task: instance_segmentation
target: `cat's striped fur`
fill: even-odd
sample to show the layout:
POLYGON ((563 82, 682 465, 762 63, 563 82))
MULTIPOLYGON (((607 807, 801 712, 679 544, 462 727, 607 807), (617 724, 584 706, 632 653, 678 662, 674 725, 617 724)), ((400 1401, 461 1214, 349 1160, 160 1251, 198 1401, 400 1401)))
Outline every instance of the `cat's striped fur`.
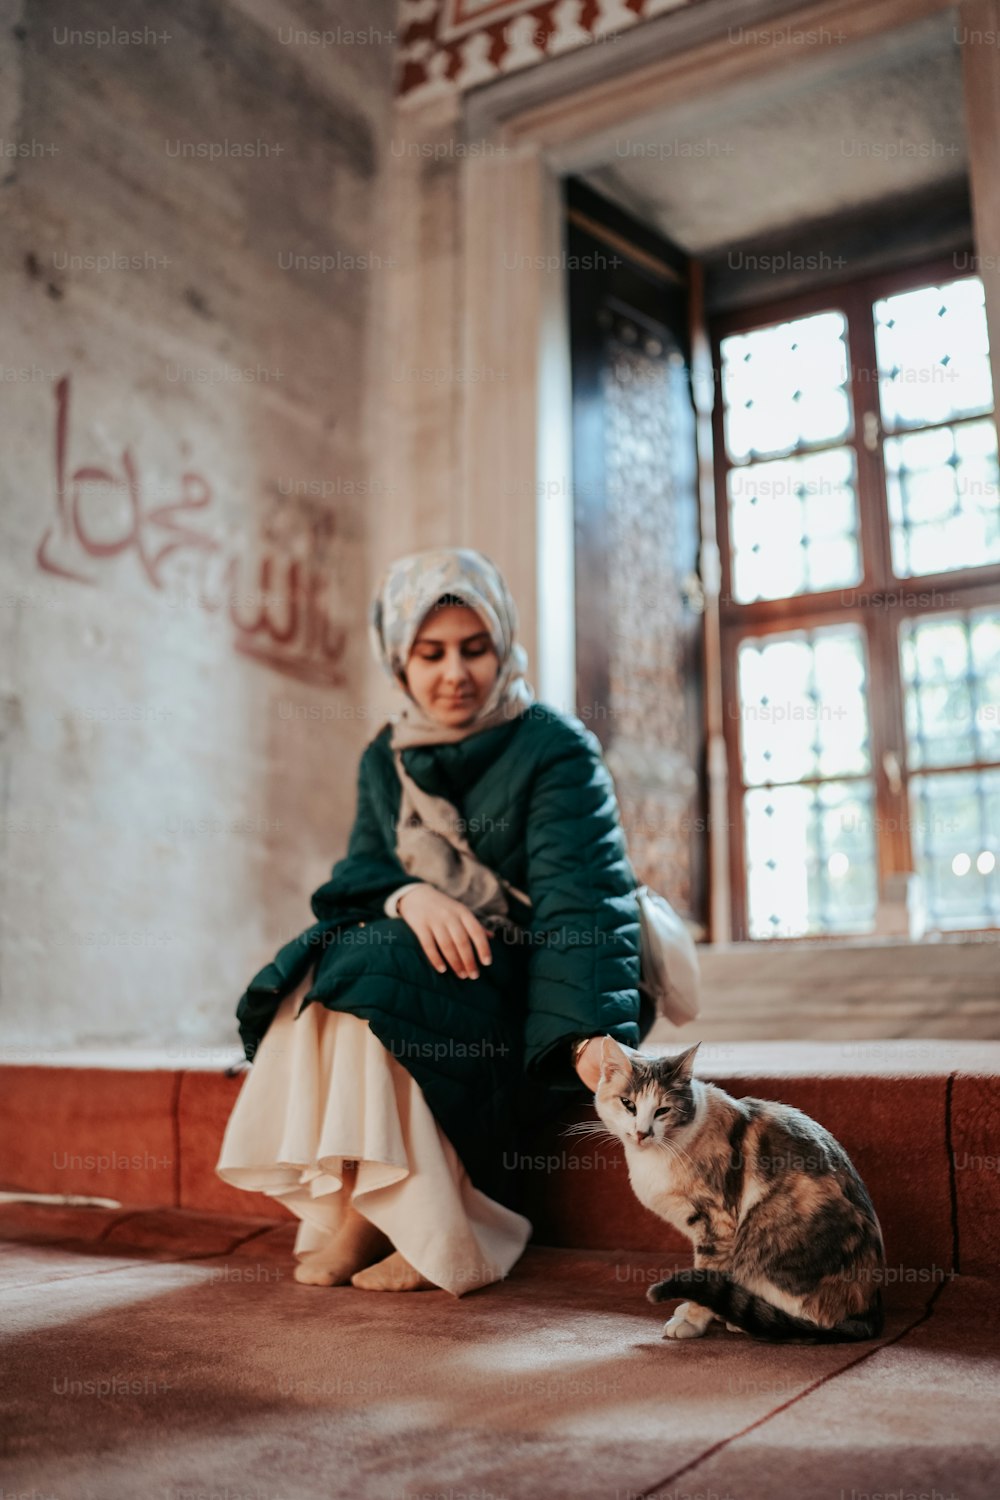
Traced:
POLYGON ((604 1125, 623 1142, 633 1190, 644 1205, 693 1240, 695 1265, 648 1289, 651 1302, 689 1298, 664 1327, 665 1337, 682 1338, 704 1334, 714 1315, 759 1339, 774 1341, 840 1342, 876 1338, 884 1327, 881 1290, 885 1264, 881 1230, 867 1190, 843 1148, 828 1131, 798 1109, 756 1098, 733 1099, 720 1088, 691 1077, 695 1046, 671 1058, 651 1059, 606 1038, 595 1106, 604 1125))

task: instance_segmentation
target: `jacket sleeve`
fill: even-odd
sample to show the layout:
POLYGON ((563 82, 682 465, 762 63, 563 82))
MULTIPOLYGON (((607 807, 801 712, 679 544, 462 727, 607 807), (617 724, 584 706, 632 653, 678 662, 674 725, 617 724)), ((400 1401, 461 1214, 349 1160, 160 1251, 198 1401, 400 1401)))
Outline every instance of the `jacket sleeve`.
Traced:
POLYGON ((284 996, 300 983, 341 927, 382 915, 384 899, 410 878, 396 860, 384 827, 391 826, 391 810, 387 811, 385 825, 378 821, 372 744, 363 753, 358 773, 356 814, 345 857, 334 865, 331 878, 312 895, 311 904, 317 922, 281 948, 273 960, 255 975, 238 1003, 236 1013, 245 1055, 252 1060, 284 996))
POLYGON ((554 1088, 580 1088, 568 1055, 572 1039, 607 1033, 629 1046, 639 1045, 640 930, 635 877, 629 860, 613 784, 595 735, 581 725, 571 729, 539 771, 532 786, 527 823, 527 886, 533 907, 525 1036, 525 1068, 554 1088))
POLYGON ((376 745, 372 742, 362 756, 358 772, 356 814, 345 856, 334 865, 330 879, 314 893, 311 905, 318 919, 334 915, 346 902, 369 909, 372 917, 384 915, 385 900, 401 886, 413 883, 412 878, 399 862, 390 838, 394 814, 398 812, 398 801, 394 808, 383 808, 383 818, 379 816, 377 792, 376 745))

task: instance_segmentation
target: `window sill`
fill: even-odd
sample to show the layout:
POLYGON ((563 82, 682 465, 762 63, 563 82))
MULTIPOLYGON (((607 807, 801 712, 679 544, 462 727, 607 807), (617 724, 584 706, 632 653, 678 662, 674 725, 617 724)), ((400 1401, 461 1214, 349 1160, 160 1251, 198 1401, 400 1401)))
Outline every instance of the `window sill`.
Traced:
POLYGON ((1000 929, 977 930, 949 932, 930 932, 919 938, 912 938, 905 935, 884 935, 876 934, 845 936, 817 936, 744 940, 727 943, 698 943, 697 953, 748 953, 801 952, 884 951, 888 949, 915 949, 927 947, 984 945, 1000 946, 1000 929))

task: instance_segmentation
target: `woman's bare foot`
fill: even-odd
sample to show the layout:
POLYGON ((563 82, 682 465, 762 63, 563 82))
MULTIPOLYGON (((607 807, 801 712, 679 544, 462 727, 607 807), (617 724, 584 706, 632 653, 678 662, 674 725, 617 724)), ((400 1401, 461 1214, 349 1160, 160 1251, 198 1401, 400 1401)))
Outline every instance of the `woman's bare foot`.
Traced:
MULTIPOLYGON (((391 1241, 368 1220, 355 1209, 352 1201, 348 1201, 340 1228, 327 1244, 302 1256, 293 1272, 295 1280, 306 1285, 327 1286, 347 1284, 353 1274, 383 1257, 392 1248, 391 1241)), ((342 1191, 351 1196, 356 1184, 356 1167, 346 1163, 342 1169, 342 1191)))
POLYGON ((294 1270, 294 1278, 300 1283, 319 1286, 346 1285, 354 1273, 382 1258, 392 1245, 385 1235, 361 1216, 352 1212, 348 1220, 327 1245, 303 1255, 294 1270))
POLYGON ((376 1264, 369 1264, 368 1268, 360 1270, 350 1277, 351 1284, 361 1289, 377 1291, 399 1291, 438 1290, 435 1284, 423 1277, 397 1250, 376 1264))

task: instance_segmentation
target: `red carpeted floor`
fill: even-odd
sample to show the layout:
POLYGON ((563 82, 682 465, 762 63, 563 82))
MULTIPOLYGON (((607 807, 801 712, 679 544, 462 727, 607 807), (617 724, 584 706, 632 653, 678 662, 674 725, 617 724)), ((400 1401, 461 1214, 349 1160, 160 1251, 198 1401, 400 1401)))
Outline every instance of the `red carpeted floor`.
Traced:
POLYGON ((8 1203, 0 1206, 0 1293, 4 1338, 2 1495, 46 1500, 315 1500, 347 1495, 356 1500, 633 1500, 642 1495, 667 1500, 864 1500, 877 1494, 895 1500, 993 1500, 1000 1491, 1000 1291, 992 1280, 942 1271, 934 1280, 907 1279, 887 1289, 888 1323, 883 1339, 867 1345, 774 1348, 716 1328, 703 1340, 679 1344, 660 1339, 664 1313, 645 1302, 644 1288, 678 1257, 668 1253, 530 1248, 507 1282, 457 1300, 444 1293, 393 1295, 301 1287, 290 1276, 294 1226, 187 1211, 75 1208, 8 1203))

